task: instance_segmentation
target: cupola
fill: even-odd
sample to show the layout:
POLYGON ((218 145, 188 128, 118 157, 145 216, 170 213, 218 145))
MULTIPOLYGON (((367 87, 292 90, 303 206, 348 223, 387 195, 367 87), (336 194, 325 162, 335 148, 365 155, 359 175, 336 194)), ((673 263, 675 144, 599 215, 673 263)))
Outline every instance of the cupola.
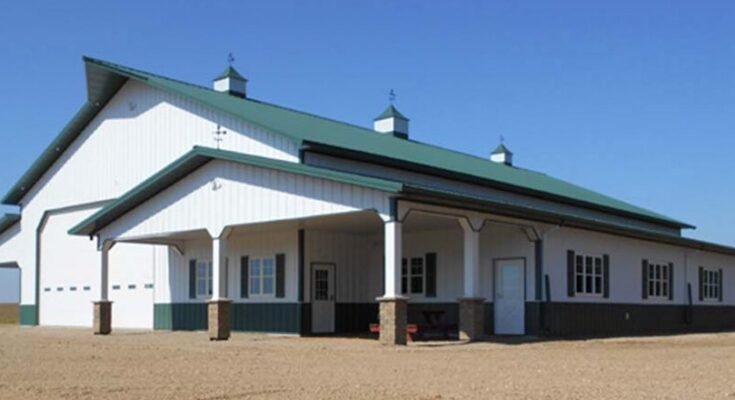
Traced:
POLYGON ((504 164, 509 166, 513 165, 512 159, 514 154, 502 143, 491 153, 490 157, 491 161, 504 164))
POLYGON ((213 81, 213 87, 215 91, 221 92, 244 98, 246 97, 246 91, 247 79, 240 74, 235 68, 230 65, 226 68, 224 72, 218 76, 213 81))
POLYGON ((391 104, 386 109, 384 112, 374 119, 374 130, 379 133, 388 134, 401 138, 408 139, 409 119, 402 114, 391 104))

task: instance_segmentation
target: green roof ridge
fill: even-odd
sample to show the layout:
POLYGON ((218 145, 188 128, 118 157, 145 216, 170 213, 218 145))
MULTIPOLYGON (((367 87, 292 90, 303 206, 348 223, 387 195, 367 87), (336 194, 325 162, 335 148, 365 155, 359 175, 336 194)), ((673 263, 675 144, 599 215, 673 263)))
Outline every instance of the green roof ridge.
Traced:
POLYGON ((393 104, 391 104, 379 115, 373 120, 375 121, 390 118, 399 118, 408 121, 410 120, 395 108, 393 104))

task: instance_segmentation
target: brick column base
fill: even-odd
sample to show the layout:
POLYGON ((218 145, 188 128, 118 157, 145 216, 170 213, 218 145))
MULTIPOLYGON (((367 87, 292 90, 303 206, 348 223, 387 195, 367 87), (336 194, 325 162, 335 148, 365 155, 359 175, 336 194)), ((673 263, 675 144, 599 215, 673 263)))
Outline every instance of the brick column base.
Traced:
POLYGON ((406 345, 407 311, 407 298, 403 297, 393 297, 389 298, 377 298, 380 304, 379 319, 380 327, 379 340, 381 344, 388 345, 406 345))
POLYGON ((112 301, 97 301, 93 303, 94 305, 93 332, 97 335, 106 335, 111 333, 111 313, 112 301))
POLYGON ((231 300, 214 300, 208 302, 208 331, 210 340, 227 340, 230 336, 230 318, 231 300))
POLYGON ((473 341, 481 339, 484 334, 484 298, 461 298, 459 301, 459 336, 460 340, 473 341))

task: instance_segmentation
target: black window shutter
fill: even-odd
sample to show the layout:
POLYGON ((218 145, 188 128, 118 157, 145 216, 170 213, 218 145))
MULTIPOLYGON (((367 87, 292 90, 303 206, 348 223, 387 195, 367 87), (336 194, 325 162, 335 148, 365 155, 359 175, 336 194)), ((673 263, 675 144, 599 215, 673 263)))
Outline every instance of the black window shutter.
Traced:
POLYGON ((189 298, 192 299, 196 298, 196 260, 192 258, 189 262, 189 298))
POLYGON ((669 263, 669 300, 673 300, 674 298, 674 287, 675 289, 674 282, 674 265, 673 263, 669 263))
POLYGON ((645 260, 642 260, 642 298, 647 300, 648 296, 648 260, 643 259, 645 260))
POLYGON ((575 297, 575 252, 572 250, 567 250, 567 273, 568 297, 575 297))
POLYGON ((719 268, 718 275, 718 286, 719 302, 723 302, 723 270, 719 268))
POLYGON ((425 257, 426 257, 426 289, 425 293, 426 297, 436 297, 437 293, 436 288, 436 269, 437 257, 436 253, 427 253, 425 257))
POLYGON ((276 298, 285 298, 285 254, 276 254, 276 298))
POLYGON ((249 298, 249 256, 242 256, 241 259, 241 289, 240 298, 249 298))
POLYGON ((703 302, 704 296, 704 269, 700 265, 699 270, 699 300, 703 302))
POLYGON ((610 257, 606 253, 603 257, 603 298, 609 298, 610 292, 609 293, 610 287, 610 277, 609 271, 610 257))

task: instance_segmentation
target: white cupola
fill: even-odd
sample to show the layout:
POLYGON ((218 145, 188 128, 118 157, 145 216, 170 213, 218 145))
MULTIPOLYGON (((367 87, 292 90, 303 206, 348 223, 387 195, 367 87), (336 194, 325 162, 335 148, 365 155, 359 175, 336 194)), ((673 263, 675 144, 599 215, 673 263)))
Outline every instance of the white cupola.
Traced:
POLYGON ((513 165, 512 159, 514 154, 502 143, 491 153, 490 157, 491 161, 511 166, 513 165))
POLYGON ((246 96, 246 91, 247 79, 240 74, 234 67, 228 66, 225 71, 213 80, 213 87, 215 91, 228 93, 234 96, 245 98, 246 96))
POLYGON ((400 138, 407 139, 409 131, 409 119, 403 115, 391 104, 384 112, 374 119, 374 130, 380 133, 393 135, 400 138))

